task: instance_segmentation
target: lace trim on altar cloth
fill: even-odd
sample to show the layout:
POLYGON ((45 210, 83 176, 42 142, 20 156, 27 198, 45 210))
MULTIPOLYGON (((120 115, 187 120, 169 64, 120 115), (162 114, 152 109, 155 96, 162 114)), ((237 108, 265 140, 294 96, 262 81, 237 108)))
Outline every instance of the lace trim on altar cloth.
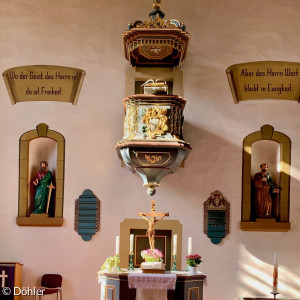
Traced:
POLYGON ((174 274, 151 274, 147 273, 149 274, 129 274, 128 277, 128 284, 129 288, 154 289, 152 290, 175 290, 176 280, 176 275, 174 274))

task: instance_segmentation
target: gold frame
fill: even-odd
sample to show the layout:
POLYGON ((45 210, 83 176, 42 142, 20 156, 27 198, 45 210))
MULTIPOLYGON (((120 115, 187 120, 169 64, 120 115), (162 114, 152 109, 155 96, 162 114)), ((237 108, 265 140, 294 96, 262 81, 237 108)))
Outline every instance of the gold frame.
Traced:
POLYGON ((105 285, 105 300, 111 300, 115 300, 115 286, 111 285, 105 285), (111 289, 112 291, 112 298, 110 299, 108 297, 108 290, 111 289))
POLYGON ((188 300, 191 300, 192 293, 195 292, 196 292, 196 296, 197 300, 199 300, 199 296, 200 292, 199 291, 199 287, 191 287, 193 288, 189 288, 188 291, 188 300))

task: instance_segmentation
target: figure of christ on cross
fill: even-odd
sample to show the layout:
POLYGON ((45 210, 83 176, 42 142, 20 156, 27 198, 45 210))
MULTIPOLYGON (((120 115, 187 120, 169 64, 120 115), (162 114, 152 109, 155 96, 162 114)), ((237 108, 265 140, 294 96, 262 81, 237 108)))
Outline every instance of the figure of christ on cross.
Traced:
POLYGON ((4 288, 5 286, 5 278, 9 277, 7 276, 9 275, 6 275, 4 270, 2 270, 2 275, 0 275, 0 277, 2 280, 1 288, 4 288))
POLYGON ((155 247, 155 233, 154 228, 156 223, 163 219, 164 217, 169 216, 169 213, 156 212, 155 209, 155 200, 151 200, 151 212, 142 212, 138 213, 138 216, 140 216, 144 218, 149 224, 149 227, 146 233, 149 239, 149 242, 151 251, 153 251, 155 247), (156 219, 156 217, 161 217, 158 219, 156 219))

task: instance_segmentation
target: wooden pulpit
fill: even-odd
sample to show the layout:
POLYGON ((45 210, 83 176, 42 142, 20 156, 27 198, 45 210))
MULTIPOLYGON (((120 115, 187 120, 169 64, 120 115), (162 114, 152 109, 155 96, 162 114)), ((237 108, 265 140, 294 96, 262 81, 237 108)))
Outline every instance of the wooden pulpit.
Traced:
POLYGON ((0 295, 0 299, 13 300, 20 300, 22 299, 22 295, 14 296, 14 288, 18 286, 21 290, 22 288, 22 267, 23 265, 17 262, 0 262, 0 282, 1 286, 0 295))

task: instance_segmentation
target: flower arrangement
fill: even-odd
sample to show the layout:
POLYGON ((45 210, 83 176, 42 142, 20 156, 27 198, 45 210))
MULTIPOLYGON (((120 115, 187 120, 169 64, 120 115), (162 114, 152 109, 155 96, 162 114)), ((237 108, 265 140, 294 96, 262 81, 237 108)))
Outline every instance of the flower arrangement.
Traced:
POLYGON ((202 262, 201 257, 201 256, 197 254, 192 254, 194 255, 187 255, 186 257, 186 261, 187 265, 191 267, 195 267, 201 263, 202 262))
POLYGON ((110 257, 106 259, 104 263, 102 265, 100 271, 105 271, 109 272, 116 271, 119 265, 119 263, 120 261, 118 256, 110 256, 110 257))
POLYGON ((163 255, 161 251, 157 249, 153 249, 153 251, 150 250, 152 249, 146 249, 148 250, 143 250, 141 253, 142 258, 147 262, 161 262, 163 258, 163 255))

